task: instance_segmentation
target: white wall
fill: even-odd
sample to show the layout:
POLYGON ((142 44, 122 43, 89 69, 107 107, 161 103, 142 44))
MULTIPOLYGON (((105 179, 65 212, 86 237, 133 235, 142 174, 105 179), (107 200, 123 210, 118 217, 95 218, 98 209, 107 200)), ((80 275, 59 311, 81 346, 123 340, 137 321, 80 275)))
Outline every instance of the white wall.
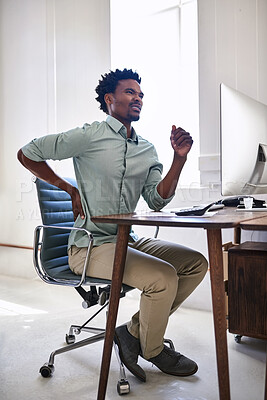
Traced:
POLYGON ((198 6, 199 14, 198 20, 199 24, 199 62, 200 108, 200 161, 202 169, 202 180, 204 184, 218 183, 219 178, 219 84, 222 82, 250 96, 263 103, 267 104, 267 48, 266 44, 267 30, 267 0, 199 0, 198 6))
MULTIPOLYGON (((17 150, 34 137, 69 129, 89 121, 103 118, 103 113, 98 108, 94 91, 101 73, 106 72, 110 67, 110 47, 109 0, 0 0, 0 47, 1 55, 0 80, 1 84, 0 97, 0 143, 1 147, 0 168, 0 216, 2 227, 0 231, 0 243, 32 246, 33 228, 40 222, 34 185, 31 181, 31 174, 20 165, 16 158, 17 150)), ((31 251, 0 247, 0 273, 27 276, 32 272, 31 251)), ((71 163, 55 164, 56 169, 65 176, 72 173, 71 163)))

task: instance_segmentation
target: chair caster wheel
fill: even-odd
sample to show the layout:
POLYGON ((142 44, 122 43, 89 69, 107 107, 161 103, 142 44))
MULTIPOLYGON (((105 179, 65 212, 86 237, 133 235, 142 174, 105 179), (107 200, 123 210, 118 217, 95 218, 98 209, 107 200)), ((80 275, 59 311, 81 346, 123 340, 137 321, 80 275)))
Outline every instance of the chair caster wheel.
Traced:
POLYGON ((235 335, 235 337, 234 338, 236 343, 241 343, 241 341, 242 335, 235 335))
POLYGON ((118 381, 117 386, 117 391, 119 395, 121 395, 128 394, 130 391, 130 385, 128 381, 124 379, 120 379, 122 380, 118 381))
POLYGON ((67 344, 71 344, 75 343, 75 335, 70 335, 66 334, 65 339, 65 340, 67 344))
POLYGON ((47 378, 52 376, 55 368, 54 369, 54 365, 50 365, 47 363, 45 363, 40 369, 39 371, 44 378, 47 378))

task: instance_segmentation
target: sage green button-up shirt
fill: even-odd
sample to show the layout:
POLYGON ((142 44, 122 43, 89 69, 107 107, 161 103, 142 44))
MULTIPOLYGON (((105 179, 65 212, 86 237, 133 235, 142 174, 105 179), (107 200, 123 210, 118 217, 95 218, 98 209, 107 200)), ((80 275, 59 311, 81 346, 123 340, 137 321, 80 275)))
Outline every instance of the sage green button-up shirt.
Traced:
MULTIPOLYGON (((167 204, 172 198, 164 199, 158 194, 156 187, 161 180, 162 166, 158 159, 154 146, 140 136, 132 128, 132 137, 128 139, 125 125, 109 115, 105 122, 94 122, 90 125, 86 124, 81 128, 76 128, 64 133, 49 135, 35 139, 22 148, 24 155, 33 161, 56 160, 72 158, 78 187, 85 216, 83 221, 79 216, 75 222, 75 227, 82 227, 90 231, 94 237, 94 245, 99 245, 116 241, 117 225, 109 224, 95 224, 90 220, 91 216, 134 212, 141 194, 152 210, 159 210, 167 204)), ((72 231, 69 241, 69 246, 74 245, 81 247, 87 247, 87 237, 76 231, 72 231)), ((135 239, 133 231, 130 236, 135 239)))

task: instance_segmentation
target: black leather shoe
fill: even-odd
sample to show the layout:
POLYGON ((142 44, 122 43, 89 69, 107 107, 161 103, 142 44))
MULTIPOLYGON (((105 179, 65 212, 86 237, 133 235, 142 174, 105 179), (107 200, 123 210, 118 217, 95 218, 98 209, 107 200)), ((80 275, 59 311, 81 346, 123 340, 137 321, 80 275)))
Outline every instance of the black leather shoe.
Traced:
POLYGON ((129 333, 125 324, 121 326, 116 328, 115 331, 114 342, 118 345, 119 353, 121 360, 128 370, 140 380, 144 382, 146 381, 146 375, 144 371, 137 363, 140 352, 140 341, 129 333))
POLYGON ((192 360, 186 357, 172 349, 164 345, 164 348, 160 354, 156 356, 151 358, 148 360, 158 367, 161 371, 167 374, 178 376, 188 376, 192 375, 197 372, 198 368, 197 364, 192 360))

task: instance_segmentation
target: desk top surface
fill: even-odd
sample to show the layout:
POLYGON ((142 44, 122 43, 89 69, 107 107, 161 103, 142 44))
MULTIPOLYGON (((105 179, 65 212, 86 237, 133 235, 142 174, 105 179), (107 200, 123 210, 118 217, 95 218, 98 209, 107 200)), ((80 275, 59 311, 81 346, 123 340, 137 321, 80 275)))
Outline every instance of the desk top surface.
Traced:
MULTIPOLYGON (((267 228, 267 212, 262 212, 260 216, 258 212, 236 212, 236 208, 225 207, 224 209, 220 210, 215 214, 210 217, 179 217, 174 214, 172 215, 163 211, 164 212, 139 212, 128 214, 107 215, 90 217, 93 223, 110 223, 122 225, 144 225, 178 227, 192 227, 208 229, 233 228, 238 226, 247 221, 261 219, 265 219, 266 230, 267 228)), ((246 228, 250 230, 254 228, 246 228)))
POLYGON ((259 217, 261 218, 254 218, 250 220, 240 222, 240 227, 245 230, 261 230, 266 231, 267 229, 267 215, 265 214, 266 215, 259 217))

